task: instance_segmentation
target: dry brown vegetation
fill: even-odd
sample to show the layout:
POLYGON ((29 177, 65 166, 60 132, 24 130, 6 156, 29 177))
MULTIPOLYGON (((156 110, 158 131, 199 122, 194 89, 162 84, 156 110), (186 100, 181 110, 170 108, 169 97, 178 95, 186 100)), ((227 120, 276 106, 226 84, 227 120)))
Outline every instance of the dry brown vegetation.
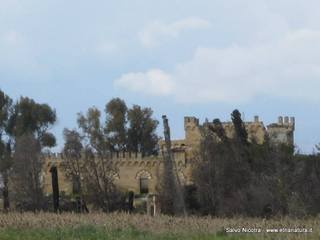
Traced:
POLYGON ((80 214, 62 213, 64 214, 41 213, 36 214, 30 213, 10 213, 0 215, 0 230, 16 228, 14 229, 42 229, 65 228, 75 228, 83 226, 93 226, 102 227, 107 230, 124 229, 133 228, 142 231, 163 234, 202 235, 200 234, 225 235, 231 235, 223 233, 225 228, 240 228, 244 227, 249 228, 260 228, 264 229, 269 228, 304 228, 313 229, 313 233, 303 234, 298 234, 294 233, 286 234, 256 234, 257 239, 320 239, 320 217, 300 220, 296 219, 284 218, 269 220, 254 218, 235 218, 229 219, 205 217, 189 217, 181 218, 166 216, 160 216, 152 217, 144 215, 131 215, 123 213, 114 213, 108 214, 100 213, 80 214))

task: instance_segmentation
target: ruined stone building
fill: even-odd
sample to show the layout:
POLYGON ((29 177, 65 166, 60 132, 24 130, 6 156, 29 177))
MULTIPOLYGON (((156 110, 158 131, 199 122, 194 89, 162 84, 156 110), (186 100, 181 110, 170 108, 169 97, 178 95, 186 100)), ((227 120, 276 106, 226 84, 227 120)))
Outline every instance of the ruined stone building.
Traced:
MULTIPOLYGON (((132 191, 136 193, 155 193, 157 184, 163 165, 163 158, 162 154, 164 146, 164 142, 160 141, 160 154, 157 156, 142 157, 141 154, 129 153, 121 153, 113 154, 111 160, 118 172, 114 174, 115 183, 122 191, 132 191)), ((182 184, 188 184, 192 182, 191 176, 192 164, 196 151, 199 147, 201 139, 201 130, 205 124, 212 124, 210 123, 200 124, 196 117, 184 117, 184 123, 185 135, 184 139, 172 140, 172 150, 178 171, 178 175, 182 184)), ((294 144, 294 139, 295 119, 292 117, 279 117, 277 122, 265 126, 261 120, 256 116, 252 122, 244 122, 248 133, 249 141, 254 141, 261 144, 267 135, 272 143, 277 143, 294 144)), ((52 166, 57 166, 59 175, 60 192, 70 193, 73 185, 66 178, 63 167, 63 163, 61 155, 47 157, 44 172, 44 189, 47 194, 51 193, 51 177, 49 171, 52 166)), ((222 124, 228 137, 231 138, 234 136, 234 128, 232 122, 223 122, 222 124)))

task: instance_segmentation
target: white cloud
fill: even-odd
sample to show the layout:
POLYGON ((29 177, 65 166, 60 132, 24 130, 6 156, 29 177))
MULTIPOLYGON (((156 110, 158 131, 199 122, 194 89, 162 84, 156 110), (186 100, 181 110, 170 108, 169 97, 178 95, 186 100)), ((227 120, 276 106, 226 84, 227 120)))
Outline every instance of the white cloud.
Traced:
POLYGON ((174 83, 171 76, 160 70, 156 69, 152 69, 144 73, 142 72, 124 74, 118 79, 114 82, 116 87, 126 88, 127 89, 134 92, 142 92, 146 94, 155 95, 166 95, 171 94, 174 88, 174 83))
POLYGON ((208 28, 210 25, 210 23, 204 19, 192 17, 193 18, 188 18, 171 23, 168 24, 157 21, 147 25, 139 34, 139 38, 141 43, 144 47, 151 48, 157 46, 170 39, 177 38, 183 32, 187 30, 192 30, 208 28))
POLYGON ((180 64, 177 64, 172 72, 166 73, 160 70, 156 71, 161 77, 155 79, 156 74, 152 71, 148 71, 145 73, 132 73, 126 74, 116 81, 117 85, 126 89, 146 94, 159 95, 170 95, 180 102, 208 102, 212 101, 231 102, 242 102, 251 100, 258 96, 263 96, 295 98, 306 100, 320 101, 319 91, 320 87, 320 31, 312 30, 298 30, 287 33, 277 40, 273 40, 268 42, 245 47, 236 45, 221 49, 213 48, 198 48, 191 60, 180 64), (164 88, 169 83, 170 87, 164 88), (166 79, 163 83, 160 79, 166 79))

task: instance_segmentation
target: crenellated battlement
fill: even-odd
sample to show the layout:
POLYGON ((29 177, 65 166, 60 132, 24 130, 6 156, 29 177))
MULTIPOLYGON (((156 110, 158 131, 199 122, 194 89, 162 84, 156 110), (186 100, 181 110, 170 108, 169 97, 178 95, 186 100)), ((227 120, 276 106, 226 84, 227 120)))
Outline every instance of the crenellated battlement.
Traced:
MULTIPOLYGON (((294 143, 295 117, 281 116, 278 118, 278 122, 272 123, 266 127, 263 122, 259 118, 259 116, 254 116, 253 121, 248 121, 244 122, 246 128, 248 133, 248 141, 254 141, 261 144, 265 141, 265 137, 268 135, 273 142, 279 143, 283 143, 293 145, 294 143)), ((201 129, 207 125, 213 124, 207 120, 204 124, 199 124, 199 119, 190 116, 184 118, 185 136, 185 142, 189 145, 195 147, 201 140, 201 129)), ((228 138, 233 138, 235 133, 233 124, 231 121, 221 122, 228 138)))
MULTIPOLYGON (((163 158, 162 154, 149 156, 144 156, 143 157, 141 153, 129 152, 113 152, 108 156, 111 161, 118 165, 120 162, 122 166, 125 163, 135 163, 148 162, 153 163, 153 162, 158 164, 158 163, 162 162, 164 158, 163 158)), ((61 164, 61 163, 65 157, 63 154, 59 153, 53 153, 51 154, 44 154, 46 161, 51 163, 54 164, 56 163, 61 164)), ((185 163, 185 152, 183 151, 172 152, 174 158, 177 161, 185 163)), ((153 164, 147 164, 150 165, 155 165, 153 164)))
POLYGON ((269 127, 290 127, 294 129, 295 127, 295 118, 293 117, 284 116, 283 118, 283 116, 279 116, 278 118, 278 122, 275 124, 270 124, 269 127))
POLYGON ((189 126, 193 126, 198 127, 199 125, 199 119, 195 117, 187 116, 185 117, 184 118, 184 124, 185 128, 189 126))

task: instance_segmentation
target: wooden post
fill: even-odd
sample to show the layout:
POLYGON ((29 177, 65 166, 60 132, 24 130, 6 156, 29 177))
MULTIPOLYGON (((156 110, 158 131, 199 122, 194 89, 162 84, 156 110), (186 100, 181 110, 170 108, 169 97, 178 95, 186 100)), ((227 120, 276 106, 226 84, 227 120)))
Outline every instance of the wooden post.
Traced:
POLYGON ((151 211, 152 205, 150 199, 151 198, 151 194, 148 194, 147 197, 146 205, 147 209, 147 215, 152 216, 152 209, 151 211))
POLYGON ((50 170, 52 177, 52 184, 53 200, 53 204, 54 212, 57 213, 59 209, 59 192, 58 175, 57 168, 56 166, 52 166, 50 170))
POLYGON ((156 210, 157 212, 156 205, 156 195, 154 195, 152 196, 153 206, 153 216, 156 216, 156 210))
POLYGON ((156 216, 156 198, 155 194, 148 194, 147 199, 147 215, 154 216, 156 216))
POLYGON ((133 203, 134 205, 134 192, 132 191, 130 191, 128 195, 128 207, 129 213, 133 213, 132 212, 134 208, 133 203))
POLYGON ((72 184, 73 182, 72 188, 72 192, 75 197, 75 205, 76 203, 75 209, 76 207, 75 211, 78 213, 80 213, 82 209, 82 204, 80 194, 80 188, 81 190, 80 181, 80 177, 78 175, 74 175, 72 178, 72 184))
POLYGON ((2 195, 3 193, 3 204, 4 212, 8 212, 8 211, 10 207, 9 195, 8 184, 8 174, 6 170, 3 174, 3 186, 4 184, 2 195))

